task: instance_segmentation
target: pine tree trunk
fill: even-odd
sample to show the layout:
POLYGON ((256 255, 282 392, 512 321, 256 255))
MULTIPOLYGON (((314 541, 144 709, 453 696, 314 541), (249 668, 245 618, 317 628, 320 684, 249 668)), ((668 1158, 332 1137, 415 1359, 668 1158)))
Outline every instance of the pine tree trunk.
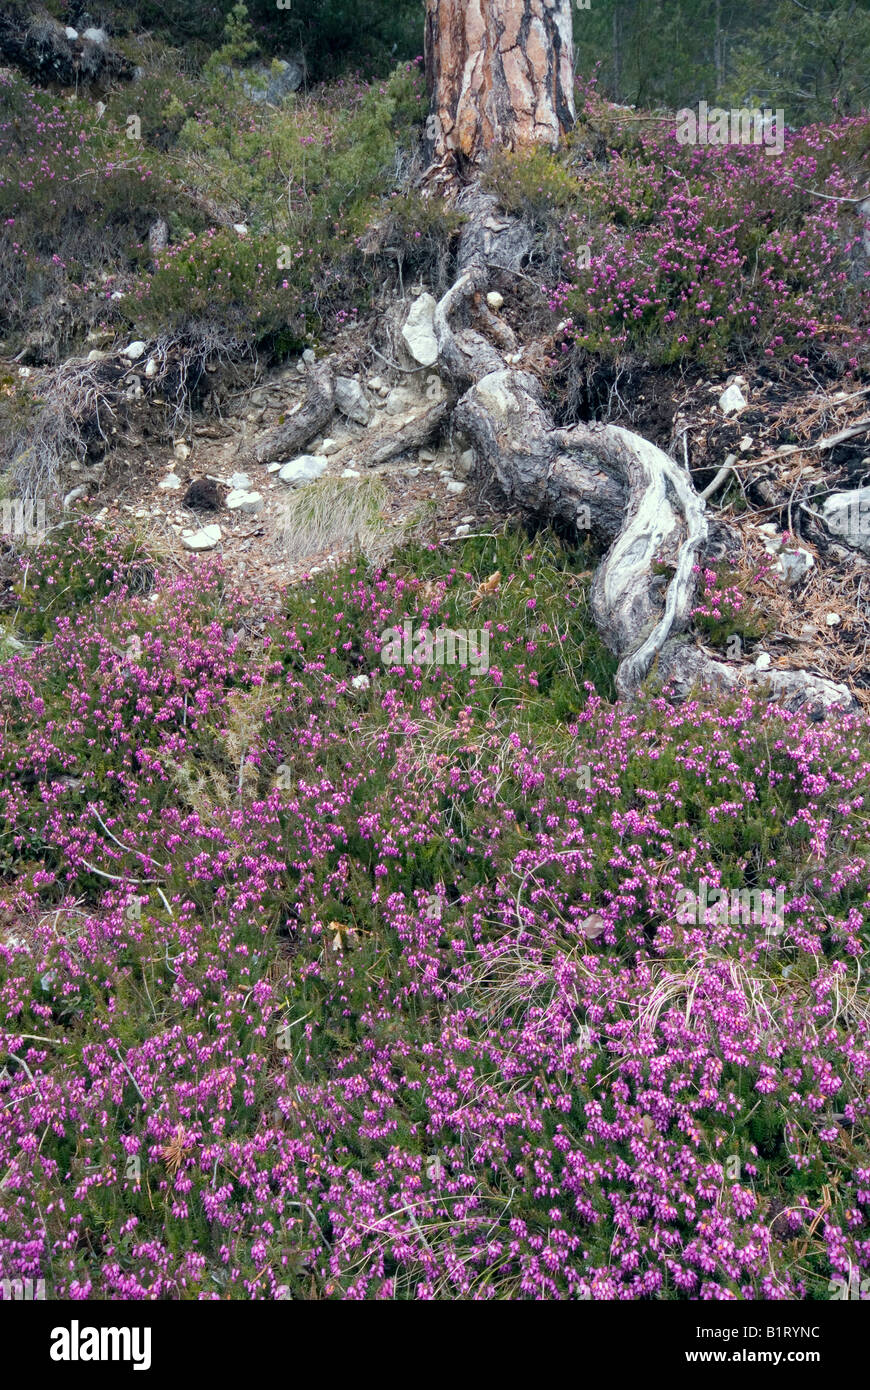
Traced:
POLYGON ((554 146, 575 121, 571 0, 427 0, 425 43, 426 67, 432 113, 426 128, 434 162, 477 163, 485 152, 494 149, 517 149, 539 142, 554 146))

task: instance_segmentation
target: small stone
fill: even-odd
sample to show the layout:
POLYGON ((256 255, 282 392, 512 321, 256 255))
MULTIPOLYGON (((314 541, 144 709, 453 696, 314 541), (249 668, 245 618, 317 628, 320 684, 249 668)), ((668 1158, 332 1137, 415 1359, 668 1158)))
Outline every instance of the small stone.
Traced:
POLYGON ((65 37, 71 42, 76 41, 79 36, 78 31, 74 28, 68 25, 65 29, 65 37))
POLYGON ((162 479, 158 485, 159 490, 172 491, 180 490, 183 484, 181 478, 172 471, 162 479))
POLYGON ((145 366, 144 371, 146 378, 152 379, 157 375, 158 367, 156 360, 153 357, 148 359, 145 366))
POLYGON ((471 528, 469 524, 463 523, 455 527, 454 535, 458 537, 464 536, 469 534, 471 528))
POLYGON ((757 671, 764 671, 770 669, 772 665, 772 657, 767 653, 762 651, 756 659, 754 664, 757 671))
POLYGON ((332 438, 325 438, 318 448, 314 450, 315 454, 327 457, 332 455, 339 451, 340 447, 339 442, 332 438))
POLYGON ((469 449, 462 452, 458 457, 454 466, 454 470, 458 477, 463 478, 467 478, 470 474, 474 466, 475 460, 475 455, 473 449, 469 449))
POLYGON ((418 462, 421 464, 433 463, 436 457, 435 453, 428 449, 420 449, 418 453, 418 462))
POLYGON ((389 393, 386 399, 385 408, 388 415, 397 416, 413 408, 417 404, 417 399, 414 393, 406 387, 395 387, 389 393))
POLYGON ((182 532, 181 538, 183 546, 190 551, 196 552, 207 551, 215 548, 222 538, 222 532, 219 525, 209 525, 196 530, 182 532))
POLYGON ((502 309, 504 302, 503 296, 498 291, 491 291, 486 296, 486 301, 489 308, 496 312, 502 309))
POLYGON ((96 44, 103 45, 107 43, 108 36, 104 29, 95 27, 90 27, 85 29, 82 35, 83 39, 96 44))
POLYGON ((92 362, 100 362, 106 359, 109 355, 107 352, 94 349, 89 352, 85 361, 92 362))
POLYGON ((739 445, 740 452, 746 452, 753 447, 753 440, 751 436, 746 435, 741 438, 739 445))
POLYGON ((126 348, 122 349, 120 355, 130 361, 136 361, 143 356, 146 350, 146 343, 140 340, 136 340, 128 344, 126 348))
POLYGON ((732 382, 719 397, 719 407, 724 415, 738 414, 747 407, 747 402, 737 382, 732 382))
POLYGON ((303 455, 284 464, 278 472, 279 479, 290 486, 300 486, 313 481, 320 477, 326 468, 326 461, 321 457, 310 455, 303 455))
POLYGON ((246 225, 241 223, 233 224, 233 230, 241 237, 246 237, 248 234, 248 229, 246 225))
POLYGON ((178 440, 173 442, 173 451, 175 458, 182 462, 187 460, 191 452, 190 447, 185 440, 178 440))
POLYGON ((447 482, 447 493, 454 495, 461 495, 466 489, 466 484, 453 479, 447 482))
POLYGON ((371 415, 371 408, 359 383, 351 378, 345 377, 337 377, 335 381, 335 404, 339 411, 349 419, 362 425, 368 425, 371 415))
POLYGON ((791 586, 803 579, 815 565, 815 560, 811 553, 801 547, 791 551, 783 550, 779 556, 779 567, 787 583, 791 586))
POLYGON ((226 505, 229 510, 255 514, 262 510, 264 503, 263 495, 258 492, 241 489, 235 489, 229 493, 226 499, 226 505))
POLYGON ((232 490, 250 490, 253 486, 252 481, 247 473, 241 472, 235 472, 229 480, 229 485, 232 490))
POLYGON ((341 472, 340 477, 345 479, 350 478, 358 478, 362 475, 356 468, 348 467, 341 472))
POLYGON ((305 349, 302 354, 302 362, 307 366, 311 366, 315 364, 316 360, 316 355, 312 349, 305 349))
POLYGON ((351 685, 354 690, 363 691, 370 689, 370 678, 364 674, 360 674, 352 679, 351 685))
POLYGON ((826 625, 832 628, 840 625, 841 621, 840 615, 834 612, 826 614, 826 625))
POLYGON ((368 387, 373 391, 378 392, 383 388, 384 383, 381 377, 376 375, 372 377, 368 380, 368 387))

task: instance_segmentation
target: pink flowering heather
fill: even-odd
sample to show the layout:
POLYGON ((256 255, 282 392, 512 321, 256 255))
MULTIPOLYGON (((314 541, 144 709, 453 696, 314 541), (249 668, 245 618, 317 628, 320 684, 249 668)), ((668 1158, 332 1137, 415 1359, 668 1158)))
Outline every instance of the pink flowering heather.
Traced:
POLYGON ((373 575, 355 564, 296 589, 273 614, 226 594, 218 566, 160 580, 132 550, 85 532, 72 553, 46 544, 31 560, 18 620, 29 647, 0 666, 0 1277, 44 1277, 50 1297, 80 1299, 361 1298, 826 1299, 830 1280, 870 1269, 869 1035, 860 971, 867 938, 866 809, 870 746, 863 716, 816 724, 746 698, 725 708, 653 697, 638 711, 610 702, 612 669, 588 626, 585 593, 553 542, 470 539, 455 566, 433 549, 373 575), (490 635, 490 671, 385 664, 380 634, 407 618, 460 623, 475 584, 498 565, 504 581, 474 613, 490 635), (782 892, 782 935, 774 942, 746 915, 678 917, 680 894, 700 886, 782 892))

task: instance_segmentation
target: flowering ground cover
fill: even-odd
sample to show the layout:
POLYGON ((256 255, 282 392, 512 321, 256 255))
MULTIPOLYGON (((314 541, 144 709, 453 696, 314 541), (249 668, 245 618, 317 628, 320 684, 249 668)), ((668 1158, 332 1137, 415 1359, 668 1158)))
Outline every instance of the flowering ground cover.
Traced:
POLYGON ((863 716, 812 723, 750 699, 713 709, 698 698, 675 707, 654 693, 638 710, 612 703, 613 665, 588 618, 588 557, 542 533, 533 541, 517 531, 404 553, 378 573, 355 561, 289 591, 279 612, 252 609, 227 589, 218 564, 163 578, 135 543, 87 530, 32 552, 16 588, 15 631, 23 645, 0 668, 0 1277, 44 1277, 49 1298, 235 1298, 824 1299, 870 1274, 867 1007, 862 972, 867 937, 869 740, 863 716), (384 665, 379 634, 404 620, 487 627, 489 670, 384 665), (701 887, 782 893, 783 921, 774 933, 742 914, 678 914, 677 903, 701 887))

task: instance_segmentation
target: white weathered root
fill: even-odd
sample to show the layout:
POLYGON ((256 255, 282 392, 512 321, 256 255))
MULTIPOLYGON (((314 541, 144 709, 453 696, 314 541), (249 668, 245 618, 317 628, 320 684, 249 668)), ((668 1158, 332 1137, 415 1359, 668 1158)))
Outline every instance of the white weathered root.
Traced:
POLYGON ((658 659, 656 675, 661 684, 676 698, 683 699, 702 688, 719 695, 736 695, 742 692, 759 693, 768 690, 772 699, 780 706, 793 712, 804 709, 817 715, 836 709, 849 711, 857 709, 857 703, 848 688, 844 685, 799 669, 786 670, 771 668, 762 672, 747 664, 738 665, 718 660, 701 651, 687 637, 666 642, 658 659))
POLYGON ((592 612, 606 644, 621 659, 616 681, 618 692, 626 698, 634 694, 648 673, 653 660, 669 637, 687 627, 695 588, 694 568, 708 535, 704 508, 687 475, 658 447, 634 433, 614 425, 580 425, 558 435, 566 447, 579 447, 593 454, 619 476, 628 494, 628 518, 596 573, 591 595, 592 612), (658 560, 674 561, 674 573, 667 590, 663 613, 655 596, 653 564, 658 560))

